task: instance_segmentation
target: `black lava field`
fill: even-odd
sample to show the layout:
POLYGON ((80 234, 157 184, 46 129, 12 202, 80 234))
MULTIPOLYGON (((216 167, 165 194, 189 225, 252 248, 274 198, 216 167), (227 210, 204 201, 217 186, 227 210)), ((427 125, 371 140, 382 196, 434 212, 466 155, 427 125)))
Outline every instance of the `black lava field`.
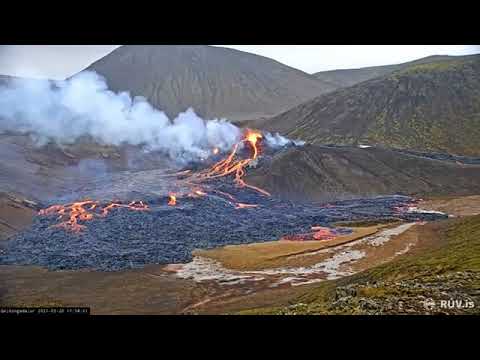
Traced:
POLYGON ((225 181, 219 181, 215 189, 227 192, 236 197, 239 202, 259 205, 254 208, 238 208, 227 198, 213 191, 202 197, 177 197, 177 206, 169 206, 167 197, 135 199, 147 202, 149 211, 133 211, 123 208, 115 208, 105 217, 80 223, 87 226, 79 233, 51 226, 58 223, 58 215, 38 215, 29 229, 12 237, 1 251, 0 264, 33 265, 46 267, 52 270, 87 268, 108 271, 142 267, 147 264, 185 263, 192 260, 192 250, 212 248, 232 244, 242 244, 277 240, 283 236, 308 232, 312 226, 328 226, 335 222, 368 220, 395 219, 410 221, 439 219, 447 215, 427 213, 410 213, 401 209, 415 201, 411 198, 403 196, 391 196, 339 201, 321 205, 289 202, 266 196, 246 188, 237 188, 225 181))

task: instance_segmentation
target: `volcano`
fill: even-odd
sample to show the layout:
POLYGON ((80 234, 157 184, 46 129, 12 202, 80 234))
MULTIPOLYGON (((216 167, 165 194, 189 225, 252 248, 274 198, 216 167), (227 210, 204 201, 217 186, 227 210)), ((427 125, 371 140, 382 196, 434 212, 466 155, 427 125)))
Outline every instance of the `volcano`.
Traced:
POLYGON ((317 239, 325 237, 322 227, 329 226, 339 221, 400 220, 420 221, 447 217, 440 213, 419 213, 407 211, 415 200, 411 198, 402 196, 392 196, 350 200, 324 204, 308 202, 297 203, 273 197, 269 192, 244 180, 247 170, 259 159, 264 136, 258 131, 246 130, 242 139, 228 154, 216 154, 221 158, 209 166, 195 171, 185 170, 170 174, 169 184, 177 190, 164 196, 154 196, 136 191, 137 200, 129 199, 105 201, 85 199, 68 204, 55 204, 40 210, 31 228, 15 236, 7 243, 0 260, 1 264, 41 265, 53 269, 69 269, 90 268, 108 271, 139 267, 149 264, 166 264, 191 261, 194 249, 207 249, 230 244, 244 244, 290 238, 313 230, 317 239))
MULTIPOLYGON (((0 306, 55 305, 91 306, 95 313, 185 313, 235 311, 243 307, 275 306, 290 296, 294 314, 306 305, 309 312, 343 307, 379 311, 399 305, 398 296, 420 295, 425 299, 436 295, 476 295, 471 269, 475 270, 477 222, 454 218, 479 215, 480 159, 478 151, 478 56, 452 58, 434 57, 412 63, 348 74, 336 73, 323 80, 261 57, 211 46, 123 46, 90 67, 100 73, 84 72, 62 82, 33 82, 0 77, 0 306), (332 303, 309 307, 302 302, 319 294, 332 303), (368 279, 362 284, 351 278, 372 269, 368 279), (295 303, 298 286, 311 292, 295 303), (409 273, 428 282, 408 284, 409 273), (326 294, 311 285, 321 282, 326 294), (443 277, 444 270, 451 271, 452 278, 443 277), (395 301, 384 303, 391 294, 395 301)), ((409 303, 421 307, 420 297, 409 303)))

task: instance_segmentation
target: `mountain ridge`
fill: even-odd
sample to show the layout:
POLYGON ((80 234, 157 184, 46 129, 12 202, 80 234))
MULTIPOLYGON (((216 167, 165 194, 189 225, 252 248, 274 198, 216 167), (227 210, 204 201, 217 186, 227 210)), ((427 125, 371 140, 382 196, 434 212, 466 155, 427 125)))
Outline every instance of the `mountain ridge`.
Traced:
POLYGON ((333 86, 317 79, 312 75, 285 65, 275 60, 233 49, 203 45, 169 45, 147 46, 127 45, 116 49, 101 59, 88 66, 85 70, 93 70, 106 78, 109 88, 114 91, 129 91, 135 96, 144 96, 156 107, 165 112, 170 118, 191 107, 202 117, 213 118, 223 117, 234 120, 240 120, 274 115, 317 95, 333 90, 333 86))
MULTIPOLYGON (((439 55, 433 55, 402 63, 394 64, 373 66, 348 69, 337 69, 318 72, 311 74, 321 80, 328 82, 337 87, 337 89, 352 86, 358 83, 389 74, 395 71, 403 69, 413 65, 435 62, 454 60, 463 56, 439 55)), ((468 56, 476 56, 474 55, 465 55, 468 56)))
POLYGON ((285 136, 313 143, 358 144, 378 145, 412 150, 444 152, 461 155, 476 156, 480 154, 480 78, 480 55, 456 58, 453 60, 418 64, 345 88, 321 95, 272 118, 255 122, 256 126, 269 131, 278 132, 285 136))

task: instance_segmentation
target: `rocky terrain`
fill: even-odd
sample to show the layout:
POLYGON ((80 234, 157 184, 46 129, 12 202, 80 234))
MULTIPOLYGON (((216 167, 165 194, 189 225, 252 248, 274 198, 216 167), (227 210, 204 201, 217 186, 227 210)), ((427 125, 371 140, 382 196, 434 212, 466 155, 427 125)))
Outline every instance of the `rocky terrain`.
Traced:
POLYGON ((300 234, 310 230, 312 226, 323 226, 342 221, 369 221, 396 220, 413 221, 441 219, 446 215, 402 212, 397 210, 409 205, 414 200, 406 197, 381 197, 373 199, 363 199, 332 203, 329 207, 283 202, 273 199, 263 199, 248 191, 234 192, 228 188, 228 193, 245 203, 255 204, 255 209, 239 209, 221 197, 212 194, 202 198, 179 198, 177 206, 169 206, 167 197, 154 199, 141 198, 150 207, 143 211, 134 211, 124 208, 112 209, 108 216, 95 216, 91 221, 83 223, 84 228, 79 232, 71 232, 69 228, 54 226, 59 223, 58 214, 47 216, 37 216, 30 228, 12 237, 1 251, 0 265, 39 265, 54 270, 86 268, 107 271, 116 271, 131 268, 140 268, 149 264, 185 263, 192 260, 192 252, 196 249, 206 249, 236 244, 245 244, 279 240, 283 236, 300 234))
POLYGON ((121 47, 91 65, 86 69, 95 71, 105 77, 110 89, 116 91, 128 91, 135 95, 145 96, 153 106, 166 112, 171 118, 191 107, 201 116, 207 118, 218 118, 225 117, 231 120, 256 119, 263 116, 271 116, 309 99, 333 89, 332 85, 317 79, 311 75, 264 57, 235 50, 220 47, 192 45, 138 46, 133 45, 121 47))
POLYGON ((480 152, 479 134, 480 106, 479 98, 480 90, 480 58, 477 54, 440 61, 414 65, 393 72, 337 91, 322 95, 293 108, 275 117, 257 122, 258 126, 271 131, 277 131, 284 135, 314 143, 351 144, 379 144, 384 146, 421 151, 433 151, 463 155, 479 156, 480 152))

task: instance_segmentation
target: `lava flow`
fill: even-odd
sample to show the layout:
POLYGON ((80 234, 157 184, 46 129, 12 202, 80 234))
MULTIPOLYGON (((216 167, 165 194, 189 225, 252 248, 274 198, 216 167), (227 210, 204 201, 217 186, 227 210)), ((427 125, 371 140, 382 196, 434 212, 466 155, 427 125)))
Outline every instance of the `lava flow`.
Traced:
POLYGON ((323 241, 332 240, 338 236, 347 234, 351 233, 351 229, 334 229, 326 227, 318 226, 311 227, 312 232, 300 234, 290 235, 282 237, 282 240, 293 241, 323 241))
POLYGON ((39 211, 39 215, 46 215, 59 214, 58 219, 63 221, 58 224, 52 225, 52 227, 61 227, 74 232, 79 232, 86 226, 79 223, 79 221, 86 221, 91 220, 95 217, 104 217, 108 215, 109 211, 115 208, 125 208, 137 211, 148 210, 148 205, 147 205, 141 201, 137 202, 132 202, 128 204, 123 204, 119 202, 113 202, 101 208, 98 201, 88 200, 65 205, 54 205, 48 208, 39 211))
MULTIPOLYGON (((192 173, 188 170, 175 174, 177 176, 187 176, 182 180, 178 180, 185 185, 192 187, 192 191, 187 196, 197 198, 207 196, 206 189, 198 184, 213 179, 233 175, 235 185, 241 188, 247 187, 259 192, 264 195, 271 196, 268 192, 252 185, 247 184, 243 179, 245 172, 245 167, 249 165, 259 157, 259 142, 263 137, 261 133, 253 130, 247 129, 242 140, 234 146, 232 150, 228 156, 222 160, 217 162, 210 168, 196 173, 192 173), (251 148, 252 152, 250 157, 242 159, 239 155, 239 151, 244 143, 251 148)), ((148 210, 148 205, 142 201, 136 202, 132 202, 127 205, 120 202, 112 202, 101 208, 99 201, 85 200, 80 202, 64 205, 54 205, 44 210, 40 210, 39 215, 46 215, 59 214, 58 219, 63 221, 58 224, 52 226, 57 227, 61 227, 74 232, 79 232, 86 226, 79 222, 85 222, 91 220, 95 217, 106 217, 113 208, 126 208, 132 210, 148 210)), ((235 209, 257 208, 258 204, 247 204, 238 202, 233 195, 217 190, 212 190, 230 199, 235 209)), ((172 206, 177 206, 177 194, 170 193, 167 205, 172 206)), ((219 153, 219 149, 215 147, 212 151, 214 155, 219 153)))
POLYGON ((235 208, 237 209, 250 208, 255 208, 259 206, 256 204, 249 204, 241 203, 237 203, 235 208))
POLYGON ((224 159, 214 164, 211 168, 194 174, 190 177, 190 181, 195 182, 200 182, 209 180, 234 174, 234 182, 239 187, 247 187, 259 192, 269 197, 271 194, 264 190, 246 183, 243 179, 245 172, 245 167, 247 166, 257 159, 259 154, 259 150, 258 143, 263 137, 261 133, 253 130, 247 129, 243 139, 234 146, 230 154, 224 159), (249 144, 249 145, 253 151, 251 157, 244 159, 237 159, 237 154, 241 144, 249 144))

